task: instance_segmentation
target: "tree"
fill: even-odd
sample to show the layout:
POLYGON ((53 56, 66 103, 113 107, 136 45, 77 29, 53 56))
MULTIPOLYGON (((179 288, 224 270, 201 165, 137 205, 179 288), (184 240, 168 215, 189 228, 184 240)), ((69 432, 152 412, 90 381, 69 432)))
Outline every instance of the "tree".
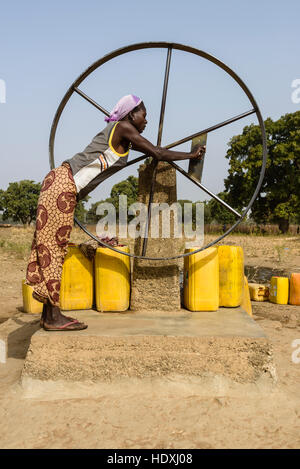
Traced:
MULTIPOLYGON (((127 207, 137 201, 138 187, 138 178, 131 175, 125 180, 118 183, 113 186, 111 190, 110 197, 104 200, 99 201, 91 205, 91 206, 87 213, 87 223, 96 223, 101 217, 96 214, 97 206, 102 203, 112 203, 116 210, 117 219, 118 219, 119 209, 119 195, 127 195, 127 207)), ((104 217, 105 215, 101 216, 104 217)))
POLYGON ((90 198, 90 197, 88 194, 86 197, 78 202, 75 208, 74 216, 81 222, 85 222, 88 211, 85 209, 84 205, 90 198))
POLYGON ((0 197, 0 206, 3 211, 3 221, 12 218, 16 222, 21 222, 24 224, 30 224, 36 217, 36 213, 41 184, 30 180, 22 180, 22 181, 10 183, 6 191, 1 190, 0 197))
POLYGON ((90 208, 87 212, 86 217, 86 222, 89 224, 95 224, 102 217, 96 214, 97 208, 99 204, 109 201, 111 199, 105 199, 107 200, 102 200, 92 204, 90 208))
MULTIPOLYGON (((274 222, 278 224, 280 231, 284 233, 288 230, 290 221, 299 219, 300 203, 300 111, 283 116, 275 122, 269 117, 265 122, 267 139, 268 157, 265 176, 261 190, 251 209, 251 216, 256 223, 274 222)), ((229 149, 226 156, 229 160, 229 174, 225 182, 225 188, 229 195, 229 203, 241 210, 247 206, 258 182, 262 158, 262 144, 260 127, 252 124, 243 128, 243 133, 232 138, 229 143, 229 149)))
POLYGON ((127 195, 127 206, 129 206, 137 201, 138 189, 138 178, 134 176, 130 175, 127 179, 116 184, 111 188, 110 198, 105 201, 113 203, 113 204, 116 209, 117 215, 119 210, 119 195, 127 195))
POLYGON ((3 201, 3 196, 4 192, 1 188, 0 190, 0 211, 3 211, 4 210, 3 201))
MULTIPOLYGON (((220 204, 217 200, 213 199, 212 199, 208 202, 208 206, 210 210, 211 219, 216 221, 217 223, 224 224, 228 224, 233 225, 236 220, 237 222, 237 219, 234 214, 227 209, 227 208, 220 204)), ((228 203, 228 196, 229 195, 224 192, 219 192, 221 193, 217 194, 219 198, 228 203)))
MULTIPOLYGON (((211 213, 211 209, 209 203, 206 201, 199 201, 193 202, 189 200, 185 199, 179 199, 178 202, 181 206, 182 210, 182 216, 184 216, 184 205, 185 203, 192 204, 192 223, 194 228, 196 224, 196 203, 200 203, 204 204, 204 223, 207 224, 211 223, 212 219, 211 213)), ((184 221, 183 219, 182 217, 182 221, 184 221)))

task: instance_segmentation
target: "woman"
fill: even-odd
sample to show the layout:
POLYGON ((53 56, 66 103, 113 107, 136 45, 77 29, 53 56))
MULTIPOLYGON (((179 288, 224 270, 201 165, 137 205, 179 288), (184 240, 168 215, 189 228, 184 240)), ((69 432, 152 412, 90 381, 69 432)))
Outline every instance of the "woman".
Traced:
POLYGON ((60 286, 63 264, 72 228, 74 211, 77 201, 81 200, 101 182, 119 169, 120 166, 126 166, 130 147, 144 153, 161 161, 172 161, 196 158, 200 158, 204 155, 205 147, 199 145, 195 151, 188 153, 167 150, 156 146, 141 136, 147 124, 146 115, 146 109, 141 99, 133 95, 126 95, 116 104, 109 117, 105 118, 107 125, 93 140, 83 152, 77 154, 72 158, 48 173, 43 182, 37 208, 36 228, 32 245, 30 258, 27 269, 26 283, 32 286, 34 298, 44 303, 41 324, 45 330, 81 330, 87 328, 85 324, 62 314, 59 307, 60 286))

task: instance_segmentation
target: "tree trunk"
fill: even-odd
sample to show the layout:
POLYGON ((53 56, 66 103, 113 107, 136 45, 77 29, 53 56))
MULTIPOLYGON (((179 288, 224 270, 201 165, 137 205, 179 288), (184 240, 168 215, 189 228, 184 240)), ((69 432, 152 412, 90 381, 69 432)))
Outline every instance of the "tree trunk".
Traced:
POLYGON ((285 232, 286 234, 289 228, 289 221, 288 219, 284 219, 282 218, 278 220, 278 225, 280 232, 284 234, 285 232))

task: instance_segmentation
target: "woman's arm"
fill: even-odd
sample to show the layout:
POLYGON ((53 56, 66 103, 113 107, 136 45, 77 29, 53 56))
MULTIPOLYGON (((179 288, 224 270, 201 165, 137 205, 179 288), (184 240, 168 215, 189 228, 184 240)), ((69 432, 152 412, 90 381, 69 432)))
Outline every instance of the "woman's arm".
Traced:
POLYGON ((198 145, 195 151, 191 152, 181 152, 168 150, 154 145, 149 141, 143 137, 141 135, 131 123, 126 121, 120 121, 118 127, 120 137, 125 139, 131 143, 133 150, 139 151, 144 153, 148 156, 151 156, 161 161, 172 161, 188 159, 199 159, 204 155, 205 151, 205 146, 198 145))

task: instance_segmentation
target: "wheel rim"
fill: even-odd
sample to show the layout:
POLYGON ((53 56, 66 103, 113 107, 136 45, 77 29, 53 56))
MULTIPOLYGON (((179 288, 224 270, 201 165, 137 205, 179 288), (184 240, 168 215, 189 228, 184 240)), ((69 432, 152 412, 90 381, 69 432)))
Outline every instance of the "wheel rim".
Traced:
MULTIPOLYGON (((253 107, 252 109, 240 115, 194 134, 166 146, 165 148, 173 148, 173 147, 190 140, 194 137, 214 130, 218 128, 222 127, 251 114, 256 114, 261 132, 262 136, 262 164, 257 185, 248 205, 243 212, 239 214, 210 191, 203 184, 198 184, 188 176, 186 172, 173 162, 167 162, 173 167, 187 177, 213 198, 240 217, 227 231, 217 238, 204 246, 189 253, 183 253, 176 256, 168 257, 149 257, 141 254, 141 256, 121 251, 114 247, 102 242, 94 235, 74 216, 75 223, 87 234, 93 239, 112 250, 121 254, 138 259, 151 260, 172 260, 187 257, 202 251, 216 244, 233 231, 242 221, 252 206, 260 190, 263 180, 266 167, 267 153, 267 149, 265 128, 262 116, 259 108, 252 94, 246 85, 236 73, 225 64, 213 56, 203 51, 183 44, 162 42, 148 42, 130 45, 116 50, 106 55, 95 62, 82 73, 73 83, 67 91, 62 100, 56 112, 51 128, 49 143, 49 160, 51 169, 55 168, 54 153, 54 146, 57 127, 64 108, 71 97, 73 93, 77 93, 106 115, 109 115, 108 111, 85 94, 78 87, 88 76, 105 63, 117 57, 130 52, 140 50, 157 48, 168 49, 165 72, 165 76, 161 107, 160 119, 157 142, 157 145, 160 145, 163 127, 164 115, 172 49, 179 50, 199 56, 213 63, 222 69, 233 78, 235 82, 239 85, 247 96, 253 107)), ((144 155, 128 162, 127 167, 148 157, 144 155)), ((150 203, 148 209, 148 224, 146 228, 148 234, 149 221, 151 216, 150 203)), ((147 243, 144 238, 143 252, 145 253, 147 243)), ((153 191, 153 183, 149 200, 150 202, 153 191)), ((156 168, 153 175, 153 179, 155 178, 156 168)))

